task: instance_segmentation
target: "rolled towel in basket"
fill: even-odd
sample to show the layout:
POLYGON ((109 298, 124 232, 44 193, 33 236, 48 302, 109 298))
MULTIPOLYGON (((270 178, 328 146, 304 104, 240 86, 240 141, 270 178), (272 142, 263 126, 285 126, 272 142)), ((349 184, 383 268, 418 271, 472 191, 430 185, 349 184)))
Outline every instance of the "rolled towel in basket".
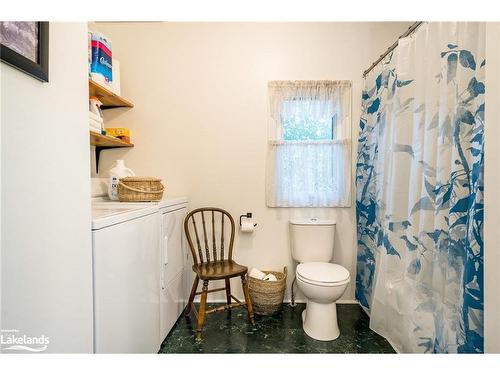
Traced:
POLYGON ((249 276, 254 278, 256 279, 263 280, 266 275, 267 274, 265 274, 259 270, 255 268, 252 268, 249 273, 249 276))
POLYGON ((270 273, 266 275, 265 276, 263 279, 265 281, 277 281, 277 280, 276 276, 270 273))

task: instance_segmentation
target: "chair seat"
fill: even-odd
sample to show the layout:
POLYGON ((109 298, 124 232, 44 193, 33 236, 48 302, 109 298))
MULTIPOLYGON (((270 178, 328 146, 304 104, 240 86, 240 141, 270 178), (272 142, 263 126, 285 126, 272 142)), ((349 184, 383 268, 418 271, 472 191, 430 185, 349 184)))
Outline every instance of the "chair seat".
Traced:
POLYGON ((219 261, 199 264, 193 265, 192 269, 198 276, 202 280, 212 280, 223 279, 227 278, 246 274, 247 270, 248 270, 246 266, 239 265, 239 264, 233 261, 226 260, 224 261, 219 261))

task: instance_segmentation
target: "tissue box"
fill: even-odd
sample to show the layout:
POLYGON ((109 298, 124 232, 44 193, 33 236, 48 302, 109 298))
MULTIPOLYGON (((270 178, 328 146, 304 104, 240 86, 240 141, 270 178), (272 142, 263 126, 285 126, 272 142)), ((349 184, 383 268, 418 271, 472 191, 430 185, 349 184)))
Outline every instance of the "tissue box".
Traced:
POLYGON ((127 143, 131 143, 130 134, 130 130, 127 128, 106 128, 105 130, 107 135, 112 136, 118 138, 127 143))
POLYGON ((106 134, 111 136, 118 137, 130 137, 130 130, 127 128, 106 128, 106 134))

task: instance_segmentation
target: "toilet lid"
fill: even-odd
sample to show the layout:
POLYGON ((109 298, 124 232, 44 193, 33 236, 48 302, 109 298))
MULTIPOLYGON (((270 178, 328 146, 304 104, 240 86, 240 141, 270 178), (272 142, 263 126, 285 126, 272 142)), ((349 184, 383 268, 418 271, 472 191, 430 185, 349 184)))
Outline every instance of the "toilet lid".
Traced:
POLYGON ((348 270, 342 266, 337 264, 321 262, 312 262, 308 263, 303 263, 298 265, 296 271, 297 275, 304 279, 309 280, 313 283, 315 282, 328 283, 337 283, 342 282, 349 279, 350 275, 348 270))

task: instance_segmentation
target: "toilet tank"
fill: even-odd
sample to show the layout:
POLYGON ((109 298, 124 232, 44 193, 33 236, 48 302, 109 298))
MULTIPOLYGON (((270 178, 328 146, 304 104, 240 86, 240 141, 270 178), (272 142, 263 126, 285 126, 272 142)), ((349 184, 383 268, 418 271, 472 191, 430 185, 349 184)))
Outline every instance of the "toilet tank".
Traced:
POLYGON ((311 262, 330 262, 333 256, 335 229, 336 222, 330 219, 308 218, 298 218, 290 220, 290 234, 292 257, 300 263, 311 262))

